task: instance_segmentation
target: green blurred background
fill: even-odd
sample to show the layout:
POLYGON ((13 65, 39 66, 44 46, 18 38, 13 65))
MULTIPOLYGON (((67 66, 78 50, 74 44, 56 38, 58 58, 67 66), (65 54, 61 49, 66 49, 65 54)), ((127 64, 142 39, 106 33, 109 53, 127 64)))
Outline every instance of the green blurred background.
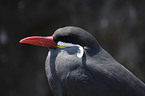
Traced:
POLYGON ((26 45, 28 44, 19 44, 19 40, 25 37, 30 36, 37 35, 46 36, 51 35, 58 28, 70 25, 80 27, 86 30, 92 34, 98 41, 102 47, 106 50, 119 62, 126 67, 145 83, 145 0, 0 0, 0 92, 0 96, 49 96, 47 79, 45 74, 44 65, 48 50, 48 48, 26 45))

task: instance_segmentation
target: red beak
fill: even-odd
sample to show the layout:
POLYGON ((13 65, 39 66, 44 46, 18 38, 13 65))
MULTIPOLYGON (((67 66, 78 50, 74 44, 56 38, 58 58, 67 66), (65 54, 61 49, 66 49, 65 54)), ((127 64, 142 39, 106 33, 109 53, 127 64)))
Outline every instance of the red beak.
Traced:
POLYGON ((28 37, 21 40, 20 39, 20 43, 25 43, 34 45, 47 47, 52 48, 56 48, 57 46, 57 45, 54 41, 52 36, 47 37, 37 36, 31 36, 33 37, 28 37))

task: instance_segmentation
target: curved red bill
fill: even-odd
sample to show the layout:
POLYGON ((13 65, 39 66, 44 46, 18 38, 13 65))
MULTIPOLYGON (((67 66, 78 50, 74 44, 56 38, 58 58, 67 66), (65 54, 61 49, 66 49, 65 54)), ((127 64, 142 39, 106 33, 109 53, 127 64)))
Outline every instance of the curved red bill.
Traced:
POLYGON ((54 41, 52 36, 47 37, 37 36, 31 36, 33 37, 28 37, 21 40, 20 39, 20 43, 32 44, 33 45, 42 46, 52 48, 56 48, 57 46, 57 45, 54 41))

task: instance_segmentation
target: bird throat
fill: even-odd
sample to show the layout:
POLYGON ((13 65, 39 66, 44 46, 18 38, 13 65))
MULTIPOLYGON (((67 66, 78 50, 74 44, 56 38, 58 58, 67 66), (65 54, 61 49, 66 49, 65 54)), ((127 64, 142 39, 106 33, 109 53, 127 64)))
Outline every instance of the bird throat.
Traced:
POLYGON ((78 47, 77 56, 77 57, 81 58, 83 56, 84 52, 84 48, 81 46, 77 44, 67 43, 59 41, 57 44, 57 47, 62 48, 76 47, 78 47))

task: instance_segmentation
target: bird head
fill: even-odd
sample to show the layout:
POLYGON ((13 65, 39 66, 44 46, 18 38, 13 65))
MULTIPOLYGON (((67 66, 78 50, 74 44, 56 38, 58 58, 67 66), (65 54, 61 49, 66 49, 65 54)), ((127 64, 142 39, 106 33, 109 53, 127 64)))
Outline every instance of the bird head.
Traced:
POLYGON ((25 38, 21 40, 20 39, 20 43, 25 43, 34 45, 47 47, 56 49, 56 47, 61 48, 65 48, 69 47, 78 46, 80 50, 81 49, 85 49, 83 48, 90 49, 94 49, 99 46, 96 40, 91 34, 84 30, 80 28, 71 26, 67 26, 69 27, 65 27, 57 29, 52 36, 45 37, 39 36, 34 36, 25 38))

